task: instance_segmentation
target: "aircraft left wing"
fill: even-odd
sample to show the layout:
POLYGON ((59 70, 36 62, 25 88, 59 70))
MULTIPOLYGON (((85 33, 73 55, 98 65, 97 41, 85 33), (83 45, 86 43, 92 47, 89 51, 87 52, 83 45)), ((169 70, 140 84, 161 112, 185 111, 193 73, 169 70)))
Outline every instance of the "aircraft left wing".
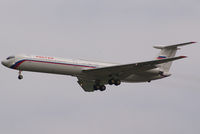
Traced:
POLYGON ((144 62, 140 62, 131 64, 120 65, 105 67, 93 69, 83 70, 83 74, 84 73, 89 77, 93 78, 94 79, 105 79, 110 76, 117 76, 122 79, 130 75, 131 74, 138 72, 146 71, 152 69, 157 68, 157 66, 156 65, 172 61, 184 58, 186 58, 186 56, 177 56, 179 57, 168 58, 157 60, 148 61, 144 62))

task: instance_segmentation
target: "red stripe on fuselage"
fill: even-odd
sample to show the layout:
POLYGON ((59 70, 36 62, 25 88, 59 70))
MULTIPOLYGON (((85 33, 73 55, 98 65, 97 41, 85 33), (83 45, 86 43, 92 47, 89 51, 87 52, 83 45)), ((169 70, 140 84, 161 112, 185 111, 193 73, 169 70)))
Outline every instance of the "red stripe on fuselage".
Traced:
POLYGON ((97 68, 93 66, 81 65, 73 64, 65 63, 61 63, 48 61, 44 61, 30 60, 22 60, 21 62, 17 63, 14 67, 14 69, 18 68, 20 65, 26 61, 37 62, 45 63, 54 64, 62 65, 73 66, 81 67, 92 68, 97 68))
POLYGON ((165 58, 157 57, 157 59, 167 59, 165 58))

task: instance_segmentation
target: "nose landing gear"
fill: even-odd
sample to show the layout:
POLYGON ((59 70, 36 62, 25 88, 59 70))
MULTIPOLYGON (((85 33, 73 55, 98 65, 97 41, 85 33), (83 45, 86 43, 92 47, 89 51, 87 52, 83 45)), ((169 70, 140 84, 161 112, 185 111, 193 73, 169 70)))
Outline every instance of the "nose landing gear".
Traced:
POLYGON ((21 80, 23 79, 23 76, 21 71, 19 71, 18 79, 21 80))

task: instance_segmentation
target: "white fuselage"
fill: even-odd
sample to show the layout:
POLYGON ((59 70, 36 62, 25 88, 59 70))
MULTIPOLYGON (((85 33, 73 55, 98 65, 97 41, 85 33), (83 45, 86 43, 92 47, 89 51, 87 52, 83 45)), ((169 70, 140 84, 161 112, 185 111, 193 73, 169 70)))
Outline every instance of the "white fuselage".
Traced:
MULTIPOLYGON (((41 56, 37 56, 17 55, 12 58, 2 61, 2 64, 10 68, 22 71, 29 71, 38 72, 49 73, 66 75, 77 76, 75 77, 80 76, 79 77, 83 76, 82 70, 92 69, 97 68, 119 65, 119 64, 110 63, 96 62, 84 60, 78 60, 66 59, 51 57, 41 56)), ((157 79, 164 78, 164 76, 158 75, 159 70, 155 69, 154 69, 141 73, 131 75, 123 80, 121 81, 128 82, 145 82, 148 80, 153 80, 157 79)))
POLYGON ((107 84, 112 85, 119 86, 123 82, 150 82, 153 80, 165 78, 170 76, 169 71, 173 61, 181 59, 186 58, 186 56, 175 56, 176 52, 180 46, 183 46, 195 43, 196 42, 188 42, 179 44, 164 46, 155 46, 154 48, 160 49, 160 52, 154 60, 144 61, 135 63, 123 64, 110 63, 89 61, 85 60, 76 60, 59 58, 44 56, 22 55, 10 56, 3 61, 2 62, 3 65, 9 68, 19 70, 18 79, 23 79, 22 71, 27 71, 47 73, 66 75, 70 75, 75 77, 79 80, 77 81, 84 91, 90 92, 99 90, 104 91, 107 84))

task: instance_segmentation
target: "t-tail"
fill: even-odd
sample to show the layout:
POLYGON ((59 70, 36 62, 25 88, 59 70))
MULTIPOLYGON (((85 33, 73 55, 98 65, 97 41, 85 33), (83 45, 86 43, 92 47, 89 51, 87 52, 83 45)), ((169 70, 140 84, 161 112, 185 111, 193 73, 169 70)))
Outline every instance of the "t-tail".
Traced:
MULTIPOLYGON (((159 49, 161 50, 157 57, 155 58, 158 60, 162 59, 175 57, 177 50, 181 49, 178 47, 187 45, 192 44, 197 42, 188 42, 186 43, 178 44, 174 45, 164 46, 154 46, 154 48, 159 49)), ((169 63, 165 63, 161 64, 158 66, 162 72, 168 73, 172 64, 172 62, 167 62, 169 63)))

